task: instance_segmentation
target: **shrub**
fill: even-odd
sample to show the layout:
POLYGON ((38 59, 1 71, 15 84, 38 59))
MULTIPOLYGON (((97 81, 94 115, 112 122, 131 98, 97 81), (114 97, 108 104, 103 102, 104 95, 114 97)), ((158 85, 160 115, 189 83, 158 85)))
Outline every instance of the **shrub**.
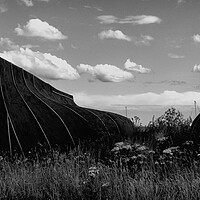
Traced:
POLYGON ((185 119, 183 118, 183 114, 179 111, 172 107, 173 108, 170 108, 162 115, 156 119, 153 125, 155 126, 158 132, 157 133, 156 137, 169 137, 172 143, 172 145, 180 145, 184 142, 191 139, 191 133, 190 135, 191 129, 190 131, 191 127, 192 120, 191 118, 185 119))

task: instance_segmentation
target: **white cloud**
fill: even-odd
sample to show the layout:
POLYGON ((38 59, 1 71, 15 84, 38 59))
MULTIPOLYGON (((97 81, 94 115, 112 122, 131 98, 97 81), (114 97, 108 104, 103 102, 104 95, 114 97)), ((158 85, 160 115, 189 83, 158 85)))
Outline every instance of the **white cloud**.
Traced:
POLYGON ((136 72, 140 73, 144 73, 142 74, 146 73, 150 73, 153 71, 150 69, 146 68, 141 65, 139 65, 135 63, 130 61, 130 59, 127 59, 127 60, 124 65, 124 68, 127 70, 136 72))
POLYGON ((151 41, 155 39, 151 36, 147 35, 143 35, 141 36, 143 40, 147 41, 151 41))
POLYGON ((20 2, 24 3, 27 7, 31 7, 34 6, 33 1, 31 0, 20 0, 20 2))
POLYGON ((193 72, 200 72, 200 63, 199 65, 195 64, 195 66, 193 68, 193 72))
POLYGON ((15 28, 15 32, 20 36, 33 37, 39 37, 43 38, 47 40, 60 40, 65 39, 68 37, 64 35, 63 35, 58 29, 50 25, 46 22, 42 21, 39 19, 30 19, 25 26, 21 27, 19 24, 17 28, 15 28))
POLYGON ((184 58, 186 57, 183 55, 179 55, 170 53, 169 52, 168 57, 175 59, 179 59, 184 58))
POLYGON ((136 36, 130 37, 128 36, 123 33, 122 31, 118 30, 112 31, 114 30, 105 30, 101 32, 98 35, 98 36, 101 40, 106 39, 111 39, 109 38, 114 39, 123 40, 131 42, 133 42, 137 45, 140 46, 145 45, 147 46, 151 44, 149 43, 155 39, 151 36, 147 35, 142 35, 139 37, 134 37, 136 36))
POLYGON ((94 9, 100 12, 104 11, 100 8, 98 7, 92 7, 88 5, 84 5, 84 8, 90 9, 94 9))
POLYGON ((145 24, 160 23, 161 23, 162 20, 159 18, 155 16, 147 15, 139 15, 137 16, 128 16, 124 19, 119 22, 121 23, 125 23, 140 24, 140 25, 145 24))
POLYGON ((0 4, 0 13, 3 13, 8 11, 8 9, 4 4, 0 4))
POLYGON ((128 16, 124 18, 120 19, 112 15, 100 15, 102 16, 98 16, 97 19, 101 21, 99 22, 102 24, 110 24, 114 23, 125 24, 134 24, 132 25, 140 24, 138 25, 146 24, 161 23, 162 20, 159 17, 150 15, 142 15, 132 16, 128 16))
POLYGON ((160 105, 164 106, 171 105, 173 106, 178 105, 192 105, 195 99, 200 99, 200 93, 191 91, 181 93, 174 91, 163 91, 165 92, 159 94, 150 92, 146 93, 138 94, 116 95, 90 95, 86 93, 77 93, 73 94, 75 101, 78 105, 83 106, 101 108, 111 108, 115 107, 116 109, 116 105, 128 105, 132 106, 145 105, 160 105))
MULTIPOLYGON (((18 0, 19 3, 22 3, 28 7, 30 7, 34 6, 34 0, 18 0)), ((43 2, 50 2, 50 0, 38 0, 36 1, 43 2)))
POLYGON ((98 35, 100 39, 106 39, 111 38, 121 40, 131 41, 131 38, 123 33, 122 31, 118 30, 112 31, 114 30, 105 30, 101 32, 98 34, 98 35))
POLYGON ((39 51, 35 52, 30 49, 26 49, 20 48, 19 50, 7 51, 2 52, 4 53, 0 53, 0 56, 5 59, 18 66, 36 75, 37 76, 48 79, 65 79, 74 80, 79 78, 80 77, 78 73, 71 65, 67 63, 67 61, 57 57, 48 53, 43 53, 39 52, 39 51))
POLYGON ((2 38, 1 36, 0 41, 0 47, 1 45, 4 49, 11 50, 18 50, 21 48, 19 47, 24 48, 30 48, 28 49, 32 48, 39 47, 38 45, 34 45, 28 44, 20 46, 15 44, 15 43, 8 38, 2 38))
POLYGON ((98 7, 92 7, 95 9, 100 12, 101 12, 103 11, 104 10, 98 7))
POLYGON ((140 38, 135 38, 134 42, 135 42, 136 45, 146 45, 147 46, 151 44, 149 43, 155 39, 151 36, 147 35, 141 35, 140 38))
POLYGON ((198 34, 197 34, 192 37, 192 38, 194 42, 200 43, 200 35, 198 34))
POLYGON ((114 16, 110 15, 100 15, 102 16, 98 16, 97 19, 101 21, 99 22, 102 24, 107 24, 118 23, 118 18, 114 16))
POLYGON ((0 46, 1 46, 7 49, 17 49, 20 47, 17 45, 8 38, 2 38, 1 36, 0 41, 0 46))
POLYGON ((132 73, 125 71, 115 66, 106 64, 99 64, 93 67, 93 66, 82 64, 81 64, 77 66, 77 68, 80 74, 85 73, 92 75, 93 78, 96 79, 97 79, 103 82, 117 82, 128 81, 133 80, 134 77, 132 73))
POLYGON ((83 7, 85 8, 92 9, 92 7, 88 5, 84 5, 83 7))

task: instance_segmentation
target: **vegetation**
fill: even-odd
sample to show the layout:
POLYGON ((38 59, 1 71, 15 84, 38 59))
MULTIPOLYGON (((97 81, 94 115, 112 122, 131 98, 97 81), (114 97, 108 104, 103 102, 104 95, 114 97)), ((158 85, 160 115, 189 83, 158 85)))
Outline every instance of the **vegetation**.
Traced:
MULTIPOLYGON (((157 119, 152 121, 145 127, 142 126, 138 117, 133 118, 135 137, 118 141, 114 144, 110 141, 110 146, 100 154, 95 151, 89 150, 85 146, 72 150, 68 154, 57 150, 53 150, 42 157, 37 154, 24 158, 17 156, 11 159, 2 155, 0 158, 0 199, 78 199, 82 200, 86 199, 119 200, 131 200, 138 199, 142 200, 155 199, 171 199, 169 200, 178 199, 187 200, 194 199, 200 199, 200 153, 199 148, 191 138, 191 119, 184 119, 182 114, 174 108, 170 108, 161 116, 157 119)), ((106 145, 101 144, 102 148, 106 145)))

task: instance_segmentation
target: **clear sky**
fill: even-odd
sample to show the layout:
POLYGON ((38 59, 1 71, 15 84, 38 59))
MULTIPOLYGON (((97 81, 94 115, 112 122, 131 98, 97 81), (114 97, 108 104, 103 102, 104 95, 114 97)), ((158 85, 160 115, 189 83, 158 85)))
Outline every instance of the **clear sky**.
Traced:
POLYGON ((161 106, 179 106, 192 105, 195 100, 200 104, 200 4, 200 0, 0 0, 0 56, 38 76, 55 87, 73 95, 76 102, 80 105, 109 110, 123 113, 125 105, 131 108, 136 107, 143 112, 147 109, 142 105, 161 106))

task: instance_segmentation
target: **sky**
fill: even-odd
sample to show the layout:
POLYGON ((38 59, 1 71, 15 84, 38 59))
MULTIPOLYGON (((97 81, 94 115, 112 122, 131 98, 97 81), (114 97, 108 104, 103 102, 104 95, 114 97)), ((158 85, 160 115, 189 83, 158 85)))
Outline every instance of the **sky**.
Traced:
POLYGON ((186 115, 192 115, 194 100, 200 105, 200 4, 200 0, 72 0, 0 0, 0 56, 37 76, 58 89, 73 95, 75 101, 78 105, 116 112, 125 115, 125 107, 128 107, 128 117, 139 116, 145 124, 154 115, 159 115, 169 107, 176 107, 186 115))

